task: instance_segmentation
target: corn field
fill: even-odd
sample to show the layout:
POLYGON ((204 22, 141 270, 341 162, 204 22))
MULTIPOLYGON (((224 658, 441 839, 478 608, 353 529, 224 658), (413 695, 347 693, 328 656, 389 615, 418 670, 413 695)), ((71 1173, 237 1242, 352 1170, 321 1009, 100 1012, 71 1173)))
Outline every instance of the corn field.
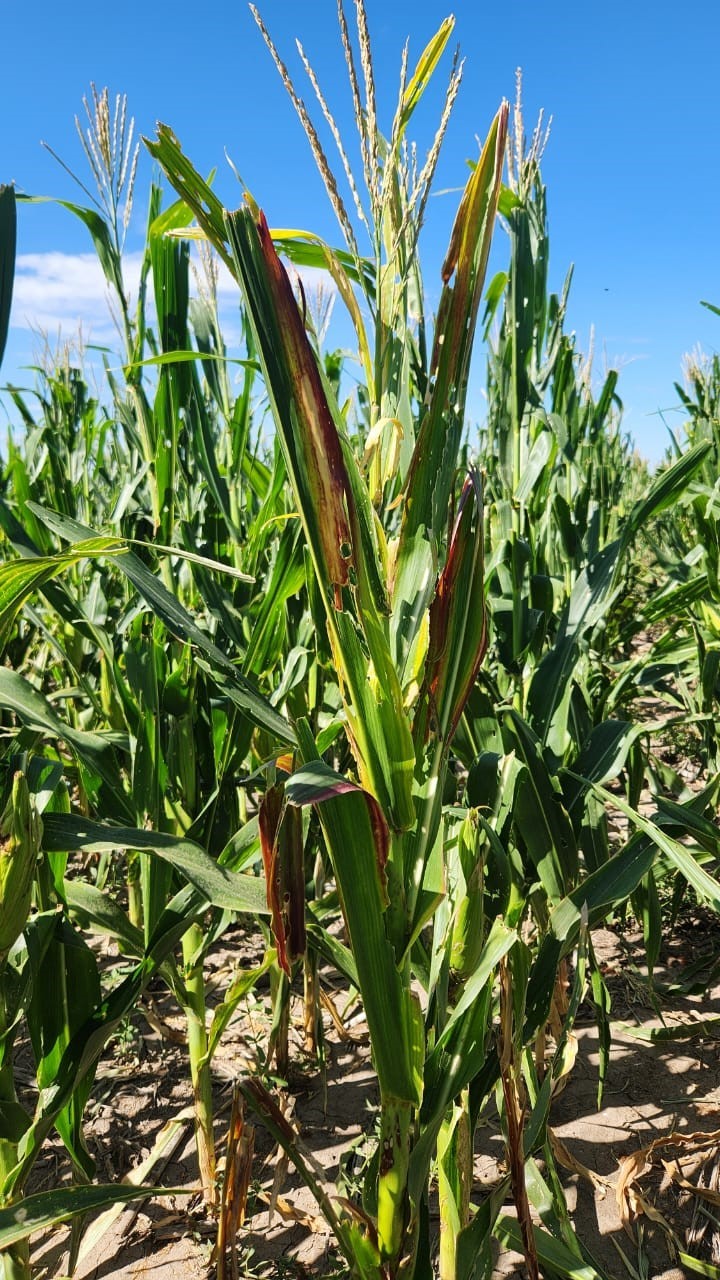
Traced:
MULTIPOLYGON (((689 902, 720 912, 718 696, 720 691, 720 363, 695 360, 678 391, 687 423, 653 473, 623 433, 618 373, 599 379, 565 321, 572 279, 551 293, 542 124, 527 137, 520 104, 499 103, 456 202, 434 315, 427 301, 417 245, 462 69, 447 54, 454 20, 442 23, 413 70, 404 58, 393 119, 378 120, 371 44, 362 3, 353 29, 338 8, 361 161, 356 173, 311 67, 318 109, 338 141, 334 164, 259 14, 258 28, 299 113, 337 221, 337 240, 268 227, 259 190, 226 209, 167 124, 141 143, 155 161, 138 295, 130 305, 122 246, 136 189, 138 152, 125 100, 92 88, 79 129, 87 162, 83 203, 62 202, 91 236, 119 324, 120 360, 105 356, 98 392, 81 361, 48 362, 31 391, 4 389, 15 423, 2 460, 0 600, 0 1277, 31 1280, 36 1240, 67 1239, 62 1275, 72 1275, 99 1214, 124 1203, 194 1196, 215 1237, 208 1274, 239 1277, 259 1178, 252 1145, 262 1135, 309 1193, 331 1242, 325 1274, 365 1280, 488 1280, 511 1251, 527 1277, 612 1280, 571 1217, 564 1190, 569 1158, 553 1129, 553 1106, 575 1070, 578 1016, 589 1010, 598 1028, 597 1106, 615 1054, 607 973, 596 952, 597 930, 632 919, 642 935, 646 984, 659 1025, 643 1046, 717 1032, 720 1018, 701 1002, 694 1019, 665 1021, 672 997, 654 977, 669 936, 689 902), (102 1182, 87 1127, 97 1076, 156 992, 180 1018, 195 1141, 194 1184, 180 1188, 149 1177, 102 1182), (374 1083, 361 1171, 352 1187, 328 1183, 287 1104, 299 1076, 327 1065, 328 1010, 344 1026, 330 987, 360 1012, 374 1083), (251 992, 269 1008, 258 1049, 236 1065, 230 1118, 216 1115, 215 1058, 251 992), (353 330, 353 350, 334 350, 302 274, 322 275, 353 330), (429 85, 445 75, 448 89, 434 136, 411 146, 415 112, 429 85), (503 1154, 492 1186, 478 1186, 473 1162, 489 1117, 499 1126, 503 1154), (220 269, 236 281, 242 341, 222 334, 217 288, 220 269), (657 747, 665 734, 685 734, 698 769, 693 788, 657 747), (208 984, 214 954, 254 939, 219 993, 208 984), (484 411, 470 395, 472 352, 486 339, 484 411), (54 1185, 38 1189, 38 1169, 50 1142, 63 1146, 54 1185), (492 240, 507 264, 489 277, 492 240)), ((0 187, 0 355, 10 326, 17 217, 33 217, 32 198, 0 187)), ((667 1228, 682 1275, 720 1276, 720 1264, 667 1228)), ((678 985, 703 997, 720 965, 717 951, 678 985)), ((637 1192, 627 1214, 632 1229, 648 1206, 637 1192)))

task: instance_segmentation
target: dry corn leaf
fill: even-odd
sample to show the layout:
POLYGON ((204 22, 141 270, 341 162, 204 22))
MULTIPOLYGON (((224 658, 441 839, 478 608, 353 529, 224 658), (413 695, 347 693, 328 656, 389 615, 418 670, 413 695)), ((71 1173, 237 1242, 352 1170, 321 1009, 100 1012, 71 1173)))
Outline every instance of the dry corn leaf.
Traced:
MULTIPOLYGON (((121 1180, 125 1184, 141 1187, 153 1170, 158 1175, 169 1161, 185 1135, 194 1115, 194 1108, 190 1106, 185 1108, 164 1125, 156 1137, 150 1154, 121 1180)), ((99 1258, 100 1243, 115 1222, 128 1209, 124 1204, 118 1203, 109 1208, 91 1223, 84 1235, 77 1259, 79 1264, 91 1256, 99 1258)), ((131 1209, 132 1217, 136 1217, 142 1208, 142 1201, 131 1209)))
POLYGON ((230 1248, 232 1275, 237 1272, 237 1234, 245 1219, 248 1192, 250 1184, 254 1151, 254 1128, 245 1122, 243 1097, 236 1085, 233 1092, 232 1109, 227 1142, 227 1155, 224 1174, 216 1245, 214 1255, 217 1265, 217 1280, 225 1280, 227 1272, 227 1252, 230 1248))
POLYGON ((720 1207, 720 1192, 716 1191, 711 1188, 696 1184, 681 1175, 673 1165, 666 1161, 662 1161, 663 1167, 672 1181, 678 1186, 690 1192, 694 1195, 705 1200, 710 1204, 720 1207))
POLYGON ((358 1033, 348 1029, 343 1020, 333 1000, 322 988, 320 994, 320 1000, 323 1007, 328 1013, 340 1040, 344 1043, 362 1043, 367 1042, 368 1036, 366 1031, 358 1033))
POLYGON ((556 1161, 565 1169, 581 1177, 587 1181, 600 1192, 603 1199, 612 1184, 604 1176, 600 1175, 583 1164, 573 1155, 554 1131, 548 1126, 547 1133, 556 1161))
POLYGON ((684 1176, 681 1166, 682 1161, 692 1160, 692 1171, 698 1169, 717 1148, 720 1141, 720 1129, 712 1132, 695 1132, 688 1134, 675 1131, 655 1139, 647 1146, 622 1159, 619 1163, 619 1177, 615 1188, 617 1205, 623 1226, 629 1233, 629 1224, 642 1214, 661 1225, 674 1245, 680 1247, 677 1237, 667 1221, 640 1191, 637 1185, 642 1177, 655 1165, 660 1165, 675 1184, 714 1204, 720 1204, 720 1196, 717 1192, 697 1185, 684 1176), (674 1163, 664 1160, 659 1153, 677 1147, 680 1153, 674 1163))
POLYGON ((257 1198, 269 1206, 270 1211, 279 1215, 283 1220, 295 1222, 314 1234, 329 1234, 329 1227, 323 1218, 308 1213, 298 1208, 290 1201, 280 1194, 274 1195, 264 1191, 260 1191, 257 1198))

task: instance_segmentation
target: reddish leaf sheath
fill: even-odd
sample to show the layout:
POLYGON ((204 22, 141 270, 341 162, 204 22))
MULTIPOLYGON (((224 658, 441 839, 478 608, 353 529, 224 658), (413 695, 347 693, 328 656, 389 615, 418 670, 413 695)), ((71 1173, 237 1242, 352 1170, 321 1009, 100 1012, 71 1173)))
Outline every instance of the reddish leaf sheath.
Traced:
POLYGON ((445 566, 439 577, 429 616, 429 639, 424 686, 425 698, 421 698, 421 713, 425 720, 425 737, 433 730, 449 745, 477 676, 487 645, 487 629, 484 597, 482 495, 479 474, 473 471, 467 477, 462 491, 445 566))
POLYGON ((272 931, 276 941, 279 965, 290 977, 292 962, 305 951, 306 941, 305 916, 304 852, 301 813, 294 806, 286 806, 283 783, 268 789, 260 806, 258 821, 272 931))
POLYGON ((278 256, 263 212, 249 198, 245 207, 226 217, 229 239, 247 301, 277 425, 299 509, 321 580, 334 589, 335 606, 341 608, 341 589, 349 584, 353 545, 348 510, 352 497, 338 433, 288 274, 278 256))

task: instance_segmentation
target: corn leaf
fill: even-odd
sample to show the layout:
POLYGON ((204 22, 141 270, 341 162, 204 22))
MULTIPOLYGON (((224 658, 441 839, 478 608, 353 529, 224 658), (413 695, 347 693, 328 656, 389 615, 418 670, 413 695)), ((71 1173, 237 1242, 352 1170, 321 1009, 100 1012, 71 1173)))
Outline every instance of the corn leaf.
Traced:
POLYGON ((519 713, 510 710, 507 717, 512 727, 519 757, 527 767, 520 774, 516 784, 515 819, 519 831, 551 901, 559 902, 569 887, 575 883, 578 870, 577 846, 573 828, 563 804, 559 785, 546 766, 538 740, 519 713))
MULTIPOLYGON (((35 1058, 38 1087, 41 1091, 53 1084, 63 1054, 73 1037, 90 1017, 101 998, 100 981, 95 954, 82 937, 62 915, 57 915, 52 938, 38 965, 34 963, 33 935, 28 935, 28 950, 34 977, 33 991, 26 1016, 35 1058)), ((55 1124, 82 1179, 91 1179, 94 1174, 94 1163, 85 1145, 82 1126, 82 1115, 91 1090, 93 1072, 88 1072, 55 1118, 55 1124)))
POLYGON ((436 33, 424 50, 404 91, 401 104, 397 141, 401 140, 411 117, 433 75, 455 26, 455 21, 452 16, 445 19, 436 33))
MULTIPOLYGON (((236 667, 198 625, 177 598, 146 567, 132 552, 122 551, 115 554, 115 563, 133 584, 155 613, 174 635, 200 649, 208 660, 211 671, 218 671, 224 678, 229 697, 257 724, 265 728, 282 742, 291 744, 295 740, 293 728, 240 673, 236 667)), ((36 516, 62 538, 74 542, 94 534, 76 521, 33 503, 27 503, 36 516)), ((72 550, 77 554, 77 546, 72 550)))
POLYGON ((651 518, 677 503, 704 462, 713 446, 709 440, 700 443, 683 454, 673 465, 662 471, 652 484, 647 494, 634 505, 623 526, 622 539, 623 550, 631 545, 638 532, 651 518))
POLYGON ((17 224, 15 193, 12 186, 0 185, 0 366, 2 362, 8 335, 12 300, 15 267, 17 224))
POLYGON ((479 474, 471 471, 463 488, 445 566, 439 578, 429 617, 429 638, 421 703, 420 722, 449 746, 475 681, 487 644, 483 566, 483 503, 479 474))
POLYGON ((128 849, 155 855, 169 863, 214 906, 236 911, 264 915, 268 913, 264 883, 262 879, 233 872, 217 864, 201 847, 190 840, 144 829, 114 826, 67 814, 46 814, 43 823, 43 847, 47 852, 84 850, 90 852, 111 852, 128 849))
POLYGON ((411 991, 403 984, 385 921, 388 903, 385 869, 390 835, 378 804, 373 797, 320 761, 311 761, 286 782, 286 797, 291 804, 316 806, 321 821, 336 878, 365 1010, 382 1095, 420 1105, 424 1035, 421 1011, 411 991))
POLYGON ((414 752, 400 685, 392 660, 381 615, 386 605, 369 499, 351 451, 345 448, 287 275, 275 252, 263 214, 250 204, 226 218, 236 271, 243 287, 286 464, 326 612, 331 642, 348 714, 351 738, 363 780, 399 829, 410 826, 414 818, 411 799, 414 752), (343 593, 351 584, 355 589, 360 619, 374 669, 374 683, 369 682, 368 660, 343 593))
POLYGON ((433 589, 433 579, 418 571, 419 541, 428 541, 433 556, 446 521, 462 435, 467 384, 478 311, 497 208, 507 128, 507 104, 503 105, 493 122, 479 161, 467 184, 458 211, 442 273, 444 287, 438 312, 430 374, 432 392, 416 441, 407 480, 393 595, 393 639, 399 671, 403 672, 419 624, 433 589))
POLYGON ((227 232, 235 264, 235 272, 242 284, 289 474, 322 589, 334 589, 336 606, 341 607, 340 589, 349 584, 353 550, 347 504, 350 500, 349 483, 339 438, 287 273, 275 252, 264 215, 247 207, 226 216, 227 232))
POLYGON ((156 1196, 173 1196, 195 1194, 192 1188, 137 1187, 120 1184, 99 1184, 88 1186, 78 1185, 39 1193, 25 1198, 13 1204, 0 1208, 0 1249, 5 1249, 37 1232, 56 1227, 80 1215, 96 1212, 118 1203, 128 1203, 156 1196))
POLYGON ((114 554, 123 548, 116 538, 94 537, 82 541, 70 551, 56 556, 19 559, 0 564, 0 646, 5 644, 17 614, 31 594, 73 565, 88 557, 103 554, 114 554))
MULTIPOLYGON (((589 1263, 581 1261, 563 1242, 540 1227, 533 1227, 533 1232, 538 1260, 548 1273, 566 1280, 609 1280, 607 1274, 589 1263)), ((506 1215, 499 1215, 493 1232, 503 1245, 523 1254, 523 1243, 520 1228, 516 1220, 506 1215)))

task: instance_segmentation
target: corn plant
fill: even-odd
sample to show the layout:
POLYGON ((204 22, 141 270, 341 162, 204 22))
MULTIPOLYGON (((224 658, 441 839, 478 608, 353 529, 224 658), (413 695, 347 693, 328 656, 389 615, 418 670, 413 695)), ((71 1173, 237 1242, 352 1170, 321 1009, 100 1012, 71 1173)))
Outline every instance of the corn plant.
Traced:
MULTIPOLYGON (((132 584, 107 561, 88 589, 84 568, 47 588, 48 611, 14 641, 14 665, 28 661, 31 637, 40 637, 40 649, 33 652, 33 682, 40 678, 67 700, 69 716, 109 737, 102 769, 80 749, 79 766, 87 809, 106 819, 184 836, 192 830, 217 857, 240 824, 244 795, 229 783, 248 750, 251 728, 238 709, 210 707, 206 677, 189 663, 187 631, 173 641, 172 593, 221 617, 230 640, 245 648, 246 633, 241 616, 254 577, 239 568, 245 558, 262 572, 270 553, 267 533, 284 513, 282 464, 271 468, 249 454, 253 361, 247 361, 243 393, 231 396, 217 314, 212 262, 206 261, 206 286, 199 298, 190 300, 189 245, 164 233, 184 226, 176 208, 161 214, 159 188, 152 187, 137 312, 130 313, 123 277, 122 246, 132 200, 137 160, 124 98, 118 98, 112 123, 108 93, 93 90, 85 130, 76 122, 97 188, 92 208, 64 203, 88 226, 122 321, 125 366, 122 380, 106 371, 112 404, 105 416, 88 397, 81 373, 67 368, 43 376, 37 393, 47 427, 39 430, 21 393, 10 392, 28 431, 23 445, 12 449, 7 468, 2 527, 15 549, 27 558, 53 550, 52 533, 74 539, 92 536, 92 525, 108 526, 132 543, 184 541, 186 553, 174 570, 166 552, 160 562, 162 600, 161 619, 132 618, 132 584), (232 596, 197 548, 231 563, 225 581, 236 585, 232 596), (147 318, 146 303, 152 289, 157 333, 147 318), (68 679, 79 686, 79 700, 66 693, 68 679), (56 515, 49 528, 42 515, 49 507, 56 515), (134 473, 136 481, 118 485, 118 477, 134 473), (196 369, 202 365, 207 379, 202 386, 196 369), (195 577, 186 571, 191 556, 195 577)), ((184 962, 173 989, 186 1011, 192 1080, 197 1104, 198 1152, 206 1197, 215 1200, 210 1069, 204 997, 203 962, 218 932, 190 923, 182 941, 184 962)), ((127 853, 129 926, 150 941, 172 889, 172 869, 131 849, 127 853)), ((267 659, 266 649, 253 646, 250 669, 267 659)), ((22 706, 33 693, 24 687, 12 707, 22 706)), ((268 724, 283 723, 272 712, 268 724)), ((143 565, 131 557, 137 574, 143 565)))
POLYGON ((572 1064, 571 1026, 589 986, 600 1025, 602 1087, 609 1049, 608 995, 592 954, 592 927, 630 898, 644 923, 650 968, 658 957, 658 880, 676 875, 717 908, 716 777, 698 797, 656 795, 652 815, 636 811, 647 762, 639 727, 625 714, 640 668, 609 657, 633 544, 648 522, 682 500, 707 521, 713 504, 701 487, 711 445, 699 440, 640 495, 620 428, 614 373, 597 395, 564 322, 567 293, 547 294, 548 230, 538 131, 526 152, 518 103, 507 185, 502 185, 510 111, 501 105, 465 186, 450 237, 437 316, 429 322, 417 251, 426 203, 463 68, 454 61, 436 134, 420 164, 407 130, 447 46, 454 23, 443 23, 411 73, 404 53, 397 106, 386 136, 380 131, 366 10, 357 4, 357 49, 340 3, 340 30, 359 135, 363 182, 355 178, 328 102, 303 51, 300 57, 341 156, 350 213, 306 107, 259 15, 258 25, 303 123, 340 226, 342 249, 307 233, 273 233, 249 192, 237 212, 225 209, 165 125, 148 145, 179 197, 168 209, 152 187, 138 309, 130 312, 122 270, 122 243, 138 163, 125 103, 93 90, 80 133, 97 189, 89 207, 65 203, 90 231, 121 319, 123 374, 106 371, 107 408, 88 398, 82 373, 52 368, 36 388, 40 418, 21 391, 11 393, 28 432, 5 466, 0 523, 15 558, 0 567, 0 633, 12 666, 0 668, 0 705, 8 735, 3 833, 22 886, 15 893, 7 955, 0 935, 0 1084, 7 1127, 0 1135, 0 1255, 12 1280, 27 1280, 27 1234, 119 1198, 119 1189, 94 1187, 81 1121, 98 1056, 157 974, 186 1012, 200 1173, 209 1203, 216 1197, 210 1064, 224 1027, 255 974, 241 975, 208 1025, 202 968, 208 951, 237 912, 262 919, 275 998, 266 1065, 286 1076, 290 982, 303 968, 308 1043, 315 1047, 318 958, 329 960, 362 996, 380 1097, 379 1140, 358 1201, 329 1196, 259 1069, 240 1088, 318 1199, 350 1274, 368 1280, 428 1280, 487 1280, 493 1237, 523 1251, 529 1275, 602 1276, 569 1222, 549 1126, 553 1092, 572 1064), (361 378, 355 405, 344 400, 341 362, 328 355, 281 259, 326 270, 354 325, 361 378), (510 266, 487 289, 485 321, 499 320, 489 359, 489 409, 476 468, 465 440, 468 377, 497 211, 510 231, 510 266), (231 386, 209 254, 201 296, 190 298, 190 244, 201 236, 235 276, 244 297, 241 392, 231 386), (504 1134, 507 1175, 478 1208, 471 1199, 474 1131, 494 1097, 504 1134), (69 1150, 75 1185, 48 1198, 26 1195, 33 1163, 53 1125, 69 1150), (21 1018, 29 1029, 41 1092, 34 1116, 17 1112, 10 1050, 21 1018), (125 850, 127 909, 109 889, 68 874, 68 854, 93 851, 106 863, 125 850), (86 933, 111 935, 133 968, 117 989, 103 991, 86 933), (82 975, 83 1001, 42 1000, 41 982, 47 972, 82 975), (605 808, 614 802, 633 832, 620 850, 611 850, 605 808), (266 395, 277 434, 265 447, 258 403, 266 395), (436 1259, 429 1220, 436 1188, 440 1227, 436 1259), (339 900, 345 940, 330 926, 339 900), (501 1212, 511 1195, 517 1219, 501 1212))
MULTIPOLYGON (((532 1275, 549 1262, 548 1244, 529 1219, 527 1155, 539 1146, 554 1170, 545 1126, 552 1087, 564 1070, 564 1047, 584 987, 585 959, 569 1007, 559 1000, 564 958, 594 924, 649 876, 659 844, 671 862, 684 854, 652 821, 627 845, 620 884, 607 845, 602 784, 618 774, 632 748, 633 725, 582 718, 577 663, 617 596, 627 550, 645 520, 678 497, 702 461, 700 451, 689 456, 632 506, 607 511, 611 470, 619 487, 624 451, 614 428, 603 457, 615 381, 610 377, 596 406, 577 373, 573 344, 562 335, 562 304, 545 304, 542 253, 524 228, 545 216, 535 154, 526 163, 515 190, 500 192, 508 109, 499 112, 462 198, 443 271, 443 289, 428 364, 419 274, 414 255, 421 212, 399 148, 413 106, 450 32, 446 24, 428 46, 413 77, 403 80, 389 143, 378 134, 365 16, 358 10, 364 104, 342 10, 341 27, 360 131, 370 215, 349 180, 358 216, 370 234, 371 256, 362 260, 355 232, 313 127, 270 36, 262 31, 306 128, 346 239, 345 258, 313 239, 352 315, 365 373, 366 471, 359 467, 350 425, 309 339, 277 247, 301 261, 308 244, 275 243, 260 209, 248 193, 239 212, 225 211, 164 125, 149 149, 241 286, 312 568, 307 586, 339 680, 350 758, 343 774, 324 760, 306 717, 299 719, 293 759, 282 758, 260 811, 266 867, 279 877, 272 924, 290 970, 298 889, 287 880, 295 808, 314 806, 336 880, 349 940, 347 952, 321 933, 322 944, 363 996, 380 1094, 380 1141, 360 1208, 339 1211, 329 1202, 267 1089, 255 1078, 243 1090, 316 1194, 354 1275, 429 1274, 428 1193, 432 1161, 438 1159, 443 1277, 485 1274, 491 1231, 522 1246, 532 1275), (456 495, 468 369, 492 224, 499 203, 515 230, 508 315, 523 296, 535 298, 522 357, 507 322, 508 394, 497 383, 493 412, 511 406, 510 547, 537 533, 518 496, 527 408, 535 412, 533 475, 540 473, 548 440, 558 459, 552 529, 536 537, 538 567, 559 577, 560 606, 547 646, 538 645, 536 677, 505 718, 485 703, 479 718, 498 748, 492 760, 473 715, 473 689, 487 644, 480 479, 472 470, 456 495), (500 1217, 497 1199, 473 1216, 468 1193, 473 1129, 479 1107, 496 1084, 501 1090, 512 1189, 520 1228, 500 1217), (445 810, 450 754, 456 734, 482 750, 468 779, 469 809, 445 810), (541 1047, 533 1069, 525 1048, 540 1036, 549 1017, 557 1046, 548 1074, 541 1047), (568 576, 566 537, 571 498, 586 525, 568 576), (518 925, 530 914, 539 932, 535 950, 519 940, 518 925), (500 1038, 492 1044, 493 979, 499 974, 500 1038), (368 300, 374 344, 357 309, 357 290, 368 300), (426 992, 424 1013, 411 992, 413 975, 426 992), (549 368, 538 370, 550 322, 549 368), (539 272, 530 295, 516 276, 539 272), (552 422, 541 403, 546 387, 552 394, 552 422), (434 941, 429 948, 423 931, 432 920, 434 941), (595 447, 598 471, 586 465, 595 447)), ((550 1173, 561 1248, 554 1265, 566 1274, 589 1260, 570 1229, 556 1173, 550 1173)), ((594 992, 607 1033, 606 999, 595 969, 594 992)), ((525 479, 527 509, 534 505, 534 481, 525 479)), ((306 63, 326 119, 331 112, 306 63)), ((493 573, 502 561, 492 540, 493 573)))

